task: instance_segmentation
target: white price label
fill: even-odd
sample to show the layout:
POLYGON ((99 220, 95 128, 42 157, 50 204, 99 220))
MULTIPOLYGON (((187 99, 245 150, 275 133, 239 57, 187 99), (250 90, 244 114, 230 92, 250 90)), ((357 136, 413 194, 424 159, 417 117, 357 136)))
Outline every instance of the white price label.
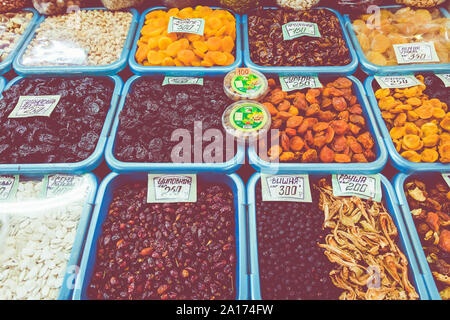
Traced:
POLYGON ((197 202, 197 176, 194 174, 167 175, 163 174, 148 174, 148 180, 147 203, 166 203, 189 202, 197 202))
POLYGON ((332 179, 333 195, 338 197, 341 196, 356 196, 365 199, 370 199, 380 203, 382 195, 380 176, 378 175, 364 175, 342 174, 333 174, 332 179))
POLYGON ((398 64, 422 63, 440 62, 433 42, 417 42, 419 43, 398 44, 394 44, 393 46, 396 56, 398 64))
POLYGON ((274 201, 297 202, 312 202, 311 193, 308 175, 273 175, 261 174, 261 181, 262 197, 263 201, 274 201))
POLYGON ((42 197, 47 198, 51 198, 56 197, 69 192, 73 190, 82 184, 83 178, 82 176, 69 175, 57 174, 52 175, 48 175, 44 176, 43 185, 43 192, 42 197))
POLYGON ((13 198, 17 192, 19 183, 19 177, 20 176, 17 175, 13 176, 0 176, 0 201, 7 201, 13 198))
POLYGON ((281 84, 282 90, 288 92, 288 91, 299 90, 306 88, 322 88, 323 86, 319 80, 318 77, 312 76, 279 76, 279 79, 281 84))
POLYGON ((286 23, 282 26, 283 40, 291 40, 295 38, 304 36, 315 37, 321 37, 317 24, 315 23, 300 21, 294 21, 286 23))
POLYGON ((434 74, 440 79, 441 79, 445 86, 446 87, 450 87, 450 74, 434 74))
POLYGON ((405 76, 376 76, 374 77, 382 89, 391 88, 406 88, 415 86, 419 85, 423 85, 415 76, 411 75, 407 75, 405 76))
POLYGON ((445 180, 449 187, 450 187, 450 173, 442 173, 442 176, 444 180, 445 180))
POLYGON ((175 17, 171 16, 169 20, 168 28, 167 33, 188 33, 197 34, 202 36, 204 32, 205 24, 205 20, 200 18, 186 19, 182 19, 175 17))
POLYGON ((166 76, 163 81, 163 82, 162 86, 169 85, 203 85, 203 78, 193 77, 172 77, 166 76))
POLYGON ((20 96, 17 104, 13 110, 7 118, 22 118, 42 116, 45 117, 49 117, 57 105, 60 99, 61 95, 49 95, 45 96, 20 96))

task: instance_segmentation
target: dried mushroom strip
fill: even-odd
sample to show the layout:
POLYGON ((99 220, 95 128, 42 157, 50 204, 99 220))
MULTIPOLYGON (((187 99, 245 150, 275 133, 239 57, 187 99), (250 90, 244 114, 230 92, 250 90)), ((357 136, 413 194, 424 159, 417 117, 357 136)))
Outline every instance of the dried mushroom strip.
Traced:
POLYGON ((347 45, 344 39, 339 20, 333 12, 325 9, 317 9, 306 11, 280 10, 271 9, 259 9, 254 13, 249 15, 248 20, 250 57, 255 64, 266 66, 343 66, 350 63, 351 59, 347 45), (285 23, 299 21, 317 23, 321 37, 314 37, 304 36, 289 40, 283 40, 282 27, 285 23))
MULTIPOLYGON (((363 110, 352 88, 353 84, 351 80, 340 76, 334 80, 322 81, 324 88, 306 89, 288 92, 282 91, 278 81, 272 79, 268 80, 270 91, 262 102, 270 112, 272 117, 271 129, 278 129, 280 134, 279 139, 273 139, 269 142, 268 155, 267 159, 271 161, 313 163, 317 162, 328 163, 334 162, 339 163, 347 163, 351 162, 364 163, 371 162, 376 159, 374 140, 367 128, 366 119, 363 114, 363 110)), ((261 140, 260 145, 261 149, 265 150, 264 145, 267 141, 261 140)), ((264 159, 266 155, 259 155, 264 159)))
POLYGON ((392 299, 396 300, 403 299, 419 299, 418 295, 408 278, 408 260, 396 244, 398 233, 397 229, 391 217, 382 204, 368 200, 364 200, 356 197, 334 197, 332 188, 326 179, 321 179, 316 187, 320 192, 319 205, 325 216, 324 227, 331 230, 325 237, 325 242, 318 245, 325 249, 325 254, 331 262, 337 265, 330 273, 331 280, 336 286, 345 290, 341 295, 339 299, 351 300, 358 299, 377 300, 392 299))
POLYGON ((426 257, 435 280, 442 299, 450 300, 450 189, 446 183, 442 180, 437 183, 434 178, 430 184, 417 179, 411 179, 405 183, 405 193, 417 231, 419 235, 426 257))

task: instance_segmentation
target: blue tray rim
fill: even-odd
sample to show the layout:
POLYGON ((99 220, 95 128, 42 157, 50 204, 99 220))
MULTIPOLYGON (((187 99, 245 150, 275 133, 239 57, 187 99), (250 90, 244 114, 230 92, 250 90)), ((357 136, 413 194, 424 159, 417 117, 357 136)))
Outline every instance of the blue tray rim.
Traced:
MULTIPOLYGON (((436 163, 414 163, 403 158, 396 150, 381 114, 381 111, 378 106, 373 88, 374 76, 370 76, 364 81, 364 86, 366 91, 370 106, 375 117, 380 132, 385 144, 391 161, 395 168, 402 172, 409 173, 407 172, 422 171, 440 171, 442 172, 450 170, 450 164, 436 163)), ((410 75, 415 73, 413 71, 408 73, 404 73, 403 75, 410 75)))
POLYGON ((25 8, 19 11, 19 12, 23 11, 27 11, 33 13, 33 16, 29 23, 29 24, 24 32, 20 37, 19 41, 16 43, 15 47, 12 52, 8 55, 6 59, 0 63, 0 74, 4 74, 11 70, 13 62, 14 58, 15 60, 16 55, 20 50, 22 46, 28 38, 30 34, 34 28, 36 22, 40 17, 39 13, 33 8, 25 8))
POLYGON ((137 49, 137 43, 140 38, 140 32, 145 22, 145 17, 149 12, 157 10, 168 10, 168 7, 158 6, 156 7, 152 7, 144 11, 141 15, 131 50, 129 56, 128 63, 132 72, 138 75, 150 75, 154 73, 172 75, 205 75, 217 73, 224 74, 224 75, 229 72, 242 65, 242 50, 241 27, 241 20, 240 15, 238 15, 231 10, 213 6, 209 8, 216 9, 227 10, 235 16, 236 24, 236 51, 235 62, 231 65, 227 66, 199 67, 179 67, 149 66, 144 66, 137 63, 135 57, 137 49))
MULTIPOLYGON (((382 66, 374 64, 368 61, 364 53, 353 29, 351 21, 349 15, 345 14, 343 18, 344 20, 346 30, 347 30, 354 48, 358 56, 360 64, 362 70, 370 75, 378 74, 376 75, 396 74, 400 75, 408 72, 421 71, 445 71, 450 69, 450 63, 419 64, 402 65, 386 66, 382 66)), ((381 9, 388 9, 403 8, 406 6, 400 5, 390 5, 388 6, 380 6, 381 9)), ((448 11, 441 7, 439 9, 444 17, 449 17, 448 11)))
MULTIPOLYGON (((357 55, 353 47, 352 42, 348 34, 341 14, 337 11, 333 9, 325 7, 316 7, 312 9, 325 9, 330 11, 336 15, 340 23, 343 36, 349 50, 350 56, 352 61, 346 66, 329 66, 307 67, 297 66, 299 67, 268 67, 255 64, 250 57, 250 53, 248 33, 248 15, 246 14, 242 16, 243 32, 243 41, 244 49, 243 47, 244 64, 245 66, 261 72, 267 72, 283 74, 291 74, 314 75, 328 74, 347 75, 353 74, 356 70, 359 64, 357 55)), ((277 7, 264 7, 264 9, 281 9, 277 7)))
POLYGON ((432 300, 442 300, 437 287, 426 257, 412 217, 409 205, 405 196, 404 185, 407 179, 413 176, 426 174, 430 172, 417 172, 412 174, 398 173, 394 178, 393 183, 397 197, 398 197, 400 208, 407 229, 416 255, 416 258, 423 273, 423 278, 428 291, 429 295, 432 300))
MULTIPOLYGON (((237 250, 239 261, 236 267, 237 268, 236 281, 239 284, 237 292, 237 300, 248 300, 248 295, 247 253, 247 232, 245 202, 246 204, 246 195, 245 186, 241 178, 236 173, 228 174, 223 174, 215 172, 212 175, 221 176, 228 180, 234 184, 237 190, 237 202, 239 206, 237 209, 238 221, 235 221, 238 225, 239 246, 237 250)), ((99 221, 100 210, 106 190, 113 180, 122 176, 127 176, 140 178, 142 174, 147 174, 147 172, 136 172, 128 174, 120 174, 112 172, 105 177, 101 183, 96 196, 94 209, 86 238, 86 243, 83 250, 80 266, 80 270, 77 276, 76 283, 72 298, 74 300, 82 300, 86 275, 86 271, 90 253, 96 245, 97 238, 94 242, 94 237, 95 229, 99 221)), ((200 177, 208 173, 199 173, 200 177)), ((226 180, 221 180, 221 182, 227 184, 226 180)), ((163 171, 158 172, 163 174, 163 171)))
MULTIPOLYGON (((418 265, 416 259, 399 206, 393 187, 387 178, 383 175, 379 173, 382 184, 386 190, 387 196, 383 190, 383 197, 389 207, 387 211, 395 220, 399 235, 398 243, 402 246, 402 250, 408 260, 409 266, 409 273, 412 277, 410 279, 422 300, 429 300, 429 296, 418 265)), ((261 293, 259 275, 259 270, 256 221, 255 194, 256 185, 262 174, 258 172, 251 176, 247 184, 248 218, 249 258, 250 269, 249 273, 250 287, 250 300, 262 300, 261 293)), ((323 174, 311 174, 316 177, 327 176, 323 174)))
MULTIPOLYGON (((108 75, 114 75, 121 71, 126 67, 131 45, 136 28, 139 15, 138 10, 131 8, 120 10, 121 11, 129 11, 133 16, 128 33, 127 37, 125 41, 121 55, 119 59, 111 64, 107 65, 89 66, 42 66, 44 67, 36 66, 30 66, 30 67, 22 65, 21 61, 22 57, 32 40, 34 39, 36 30, 37 30, 46 17, 42 16, 36 22, 30 34, 25 43, 24 43, 14 59, 13 64, 14 70, 20 75, 41 75, 45 74, 56 75, 62 74, 67 75, 75 74, 108 75)), ((92 7, 90 8, 81 8, 81 10, 101 10, 108 11, 105 7, 92 7)))
MULTIPOLYGON (((253 147, 249 147, 248 151, 248 155, 250 163, 257 171, 270 172, 286 173, 290 172, 295 173, 303 172, 314 173, 349 173, 358 171, 358 172, 366 174, 372 174, 381 172, 387 162, 388 157, 386 148, 384 142, 381 138, 378 127, 366 96, 366 94, 363 86, 359 80, 353 76, 345 76, 352 81, 356 90, 355 94, 356 96, 360 95, 359 103, 365 112, 366 117, 366 121, 369 127, 369 130, 379 149, 379 155, 375 161, 367 163, 348 163, 344 164, 332 163, 281 163, 273 164, 260 158, 253 147)), ((336 76, 327 76, 324 78, 332 78, 336 76)))
POLYGON ((123 87, 120 101, 118 105, 111 131, 106 145, 105 154, 105 158, 106 162, 112 171, 122 173, 137 171, 153 171, 157 170, 175 172, 181 172, 198 171, 198 172, 215 170, 227 173, 230 173, 238 170, 245 161, 245 148, 239 143, 236 154, 234 158, 224 163, 183 163, 179 164, 169 163, 151 163, 127 162, 119 161, 114 155, 114 151, 117 133, 118 133, 120 120, 120 114, 124 107, 127 98, 127 94, 133 82, 142 77, 155 77, 159 75, 154 74, 152 75, 143 76, 135 75, 129 78, 123 87))

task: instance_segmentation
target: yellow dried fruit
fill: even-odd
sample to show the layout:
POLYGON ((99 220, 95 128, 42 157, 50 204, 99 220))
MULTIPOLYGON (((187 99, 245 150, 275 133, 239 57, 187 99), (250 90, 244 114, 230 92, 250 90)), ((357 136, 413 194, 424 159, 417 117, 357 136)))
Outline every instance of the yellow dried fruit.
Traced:
POLYGON ((417 163, 421 161, 421 157, 417 152, 413 151, 405 151, 401 153, 401 156, 405 158, 407 160, 413 162, 417 162, 417 163))
POLYGON ((439 156, 438 152, 436 150, 432 149, 425 149, 421 154, 421 161, 430 163, 435 162, 438 160, 439 156))

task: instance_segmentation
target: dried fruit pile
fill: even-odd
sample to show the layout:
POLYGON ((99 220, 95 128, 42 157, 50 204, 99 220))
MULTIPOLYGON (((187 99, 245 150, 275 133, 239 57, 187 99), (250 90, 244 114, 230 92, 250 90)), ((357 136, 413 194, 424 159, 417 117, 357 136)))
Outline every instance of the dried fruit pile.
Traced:
POLYGON ((335 197, 329 182, 323 179, 318 183, 320 194, 320 207, 325 217, 323 226, 330 232, 325 236, 325 241, 318 245, 325 250, 325 254, 331 262, 337 265, 329 274, 333 283, 344 291, 339 298, 346 300, 364 299, 369 300, 396 300, 419 299, 418 294, 408 278, 408 260, 396 243, 398 239, 398 231, 392 218, 382 204, 368 200, 355 197, 335 197))
POLYGON ((106 115, 109 110, 115 84, 110 79, 92 77, 68 78, 24 78, 3 93, 3 97, 0 101, 0 163, 10 164, 21 163, 71 163, 84 160, 90 156, 95 149, 101 133, 106 115), (20 96, 42 96, 44 95, 61 95, 59 102, 49 117, 8 118, 18 101, 20 96))
POLYGON ((196 203, 153 204, 146 203, 147 185, 143 183, 136 183, 122 186, 116 190, 105 221, 102 227, 102 233, 98 241, 98 249, 95 267, 87 293, 90 299, 190 299, 194 300, 213 299, 236 299, 236 258, 235 217, 233 194, 229 188, 223 185, 198 183, 197 188, 198 195, 196 203))
POLYGON ((372 14, 365 14, 353 22, 353 27, 363 51, 369 61, 377 65, 387 66, 388 65, 398 65, 393 45, 420 42, 433 42, 440 61, 439 63, 449 63, 448 36, 448 24, 450 19, 441 17, 441 12, 437 9, 419 9, 415 10, 408 7, 404 7, 393 12, 385 9, 380 10, 380 28, 375 28, 372 14))
POLYGON ((256 213, 259 271, 262 299, 331 299, 352 300, 419 299, 418 295, 408 278, 408 260, 398 246, 398 232, 392 218, 382 204, 354 197, 334 197, 329 179, 321 179, 311 184, 312 203, 286 202, 262 202, 260 181, 256 186, 256 213))
POLYGON ((171 153, 174 147, 179 144, 179 140, 171 141, 172 133, 178 129, 185 128, 190 133, 192 143, 188 146, 193 150, 189 156, 194 163, 194 139, 203 138, 194 136, 194 122, 200 121, 204 132, 209 129, 219 129, 223 134, 224 151, 222 155, 228 159, 225 147, 226 142, 225 133, 221 121, 222 113, 232 101, 224 93, 221 79, 209 79, 205 78, 203 86, 197 85, 162 85, 163 80, 156 78, 141 78, 135 81, 127 97, 124 109, 120 112, 120 122, 118 130, 115 152, 117 159, 128 162, 172 162, 171 153))
POLYGON ((22 12, 12 13, 12 12, 0 14, 0 30, 2 31, 0 34, 1 51, 0 52, 0 61, 4 61, 15 48, 17 44, 28 27, 30 22, 33 17, 33 13, 24 11, 22 12))
POLYGON ((262 202, 261 195, 261 184, 259 181, 256 187, 256 212, 259 268, 262 299, 290 300, 299 299, 330 299, 334 300, 338 298, 341 290, 335 287, 331 281, 329 274, 333 267, 324 254, 322 249, 317 246, 318 241, 323 243, 326 232, 322 229, 323 217, 317 205, 319 196, 317 191, 312 190, 313 203, 275 202, 262 202))
POLYGON ((353 162, 370 162, 376 159, 374 140, 368 131, 362 108, 353 92, 351 80, 342 77, 324 84, 324 88, 310 89, 288 92, 284 92, 274 79, 269 79, 270 92, 265 98, 263 103, 272 115, 272 124, 271 128, 280 130, 279 145, 272 142, 268 153, 270 161, 278 160, 282 162, 302 162, 306 163, 319 162, 329 163, 334 162, 344 163, 353 162))
POLYGON ((328 10, 322 9, 317 9, 304 11, 282 10, 270 9, 266 10, 262 9, 258 9, 255 13, 250 14, 248 18, 249 46, 251 60, 256 64, 266 66, 343 66, 349 64, 351 60, 348 48, 343 36, 341 26, 339 21, 335 14, 328 10), (321 37, 314 37, 304 36, 289 40, 283 40, 282 26, 287 23, 295 21, 311 22, 317 24, 321 37))
POLYGON ((146 16, 146 21, 144 26, 141 30, 141 37, 138 43, 138 49, 136 53, 136 61, 140 64, 146 66, 191 66, 200 67, 225 66, 233 64, 235 60, 233 53, 235 51, 236 29, 236 21, 234 16, 228 10, 212 9, 206 6, 198 6, 194 8, 190 7, 181 9, 173 8, 168 11, 156 10, 149 12, 146 16), (169 20, 171 16, 182 19, 204 19, 205 23, 203 35, 188 33, 168 33, 169 20))
POLYGON ((450 189, 444 181, 433 180, 426 183, 418 179, 411 179, 405 183, 405 192, 414 222, 422 244, 426 257, 435 280, 442 299, 450 300, 450 189))
MULTIPOLYGON (((386 124, 397 151, 406 159, 413 162, 437 162, 446 163, 450 162, 450 114, 447 104, 433 97, 433 87, 428 87, 424 85, 420 85, 403 89, 378 89, 375 93, 382 116, 386 124)), ((424 83, 424 76, 418 75, 415 77, 424 83)), ((448 87, 445 98, 448 99, 448 87)), ((441 80, 434 80, 434 83, 441 80)))
POLYGON ((86 185, 78 193, 78 199, 69 202, 65 198, 65 204, 48 208, 36 201, 40 196, 42 188, 42 181, 21 181, 15 198, 16 202, 5 210, 5 205, 0 211, 2 217, 8 216, 8 234, 0 252, 0 300, 57 300, 62 285, 66 269, 76 267, 67 265, 70 257, 79 221, 88 195, 86 185), (34 204, 26 203, 31 200, 34 204))

